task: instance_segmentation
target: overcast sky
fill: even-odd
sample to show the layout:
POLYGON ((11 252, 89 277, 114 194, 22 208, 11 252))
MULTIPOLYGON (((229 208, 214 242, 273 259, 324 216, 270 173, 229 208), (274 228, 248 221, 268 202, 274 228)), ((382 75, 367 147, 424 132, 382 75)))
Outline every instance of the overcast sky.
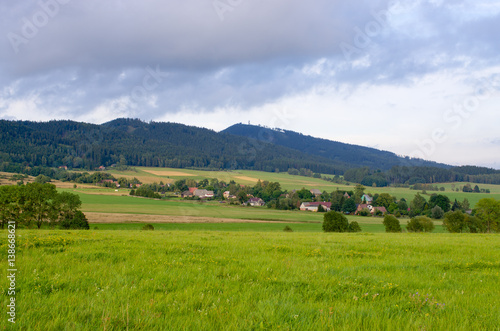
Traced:
POLYGON ((500 2, 496 0, 431 0, 425 1, 341 0, 141 0, 48 0, 34 1, 0 1, 0 118, 44 121, 54 119, 67 119, 96 123, 101 123, 120 117, 175 122, 210 128, 218 131, 239 122, 283 128, 318 137, 368 146, 455 165, 472 164, 500 168, 500 2))

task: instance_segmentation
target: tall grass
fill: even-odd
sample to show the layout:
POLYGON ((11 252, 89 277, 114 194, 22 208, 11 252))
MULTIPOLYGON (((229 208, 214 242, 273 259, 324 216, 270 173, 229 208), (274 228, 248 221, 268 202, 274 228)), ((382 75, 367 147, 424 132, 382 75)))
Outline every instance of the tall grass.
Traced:
MULTIPOLYGON (((259 329, 290 330, 497 330, 500 325, 498 291, 500 264, 500 240, 498 235, 406 234, 363 233, 359 234, 332 234, 305 232, 205 231, 195 229, 179 231, 52 231, 18 230, 18 316, 16 328, 22 330, 251 330, 259 329)), ((7 280, 5 276, 0 279, 3 308, 7 305, 7 280)), ((2 265, 6 266, 6 240, 2 239, 0 250, 2 265)), ((7 319, 4 315, 0 322, 0 329, 6 329, 7 319)), ((0 234, 6 239, 6 231, 0 234)))

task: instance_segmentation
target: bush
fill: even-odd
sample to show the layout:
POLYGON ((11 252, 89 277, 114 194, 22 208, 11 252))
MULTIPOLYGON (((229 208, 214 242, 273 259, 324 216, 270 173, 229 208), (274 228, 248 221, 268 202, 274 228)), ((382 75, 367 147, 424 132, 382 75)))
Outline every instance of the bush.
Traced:
POLYGON ((432 232, 434 228, 434 225, 431 219, 425 216, 419 216, 411 219, 408 223, 406 229, 410 232, 432 232))
POLYGON ((362 210, 358 212, 358 215, 361 216, 371 216, 371 212, 368 210, 370 209, 364 208, 362 210))
POLYGON ((348 231, 349 227, 349 223, 347 218, 342 214, 338 212, 332 211, 331 211, 324 214, 323 231, 326 232, 344 232, 348 231))
POLYGON ((79 211, 76 211, 74 215, 70 216, 71 215, 68 215, 62 219, 59 223, 60 228, 63 229, 86 229, 86 230, 90 229, 88 221, 85 216, 83 212, 79 211))
POLYGON ((348 227, 348 231, 351 232, 360 232, 362 231, 358 223, 359 222, 354 221, 350 223, 348 227))
POLYGON ((384 218, 383 223, 386 232, 401 232, 401 230, 400 221, 395 217, 391 215, 386 215, 384 218))
POLYGON ((446 213, 445 217, 443 221, 443 224, 448 231, 454 233, 459 233, 463 231, 465 227, 466 223, 466 218, 467 216, 459 210, 455 211, 446 213))
POLYGON ((149 231, 149 230, 153 231, 154 230, 154 226, 151 224, 147 224, 143 226, 142 230, 149 231))
POLYGON ((431 217, 435 219, 439 219, 443 218, 444 214, 444 212, 442 208, 439 206, 437 205, 431 209, 431 217))
POLYGON ((51 182, 51 178, 42 174, 40 174, 35 178, 34 182, 37 183, 43 184, 51 182))
POLYGON ((282 230, 285 232, 293 232, 292 227, 291 229, 288 225, 282 230))
POLYGON ((466 225, 466 227, 469 231, 471 233, 482 233, 486 232, 487 228, 485 223, 480 219, 474 216, 472 216, 466 215, 465 221, 466 225))

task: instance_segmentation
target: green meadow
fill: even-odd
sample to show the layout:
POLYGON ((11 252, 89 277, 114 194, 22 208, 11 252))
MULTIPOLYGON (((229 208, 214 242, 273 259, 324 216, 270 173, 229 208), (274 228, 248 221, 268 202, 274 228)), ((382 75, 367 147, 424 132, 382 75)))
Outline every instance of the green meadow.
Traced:
MULTIPOLYGON (((232 224, 233 229, 220 227, 214 230, 194 225, 182 228, 167 227, 148 232, 131 229, 121 231, 107 230, 72 231, 50 230, 17 230, 17 318, 15 328, 8 323, 5 312, 0 322, 0 329, 33 330, 341 330, 497 330, 500 323, 498 289, 500 266, 500 236, 492 234, 448 234, 322 233, 311 228, 317 224, 293 224, 297 231, 288 233, 278 230, 285 225, 280 224, 257 231, 248 229, 234 230, 238 225, 232 224)), ((4 269, 0 284, 2 292, 2 306, 6 311, 8 283, 4 269)), ((1 241, 0 256, 2 265, 6 265, 7 248, 6 241, 1 241)))

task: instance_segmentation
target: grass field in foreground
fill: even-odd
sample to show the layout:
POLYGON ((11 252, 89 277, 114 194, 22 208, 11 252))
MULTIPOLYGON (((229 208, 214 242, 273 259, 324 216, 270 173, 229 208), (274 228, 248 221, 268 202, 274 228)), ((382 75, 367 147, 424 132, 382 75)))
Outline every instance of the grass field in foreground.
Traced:
MULTIPOLYGON (((47 231, 18 230, 16 266, 18 270, 17 287, 17 330, 254 330, 258 329, 287 330, 497 330, 500 323, 498 292, 500 244, 499 235, 405 234, 335 234, 296 232, 158 231, 47 231)), ((4 275, 0 280, 3 308, 7 305, 7 279, 4 275)), ((1 264, 6 265, 6 240, 0 247, 1 264)), ((3 314, 0 329, 7 327, 7 317, 3 314)))

